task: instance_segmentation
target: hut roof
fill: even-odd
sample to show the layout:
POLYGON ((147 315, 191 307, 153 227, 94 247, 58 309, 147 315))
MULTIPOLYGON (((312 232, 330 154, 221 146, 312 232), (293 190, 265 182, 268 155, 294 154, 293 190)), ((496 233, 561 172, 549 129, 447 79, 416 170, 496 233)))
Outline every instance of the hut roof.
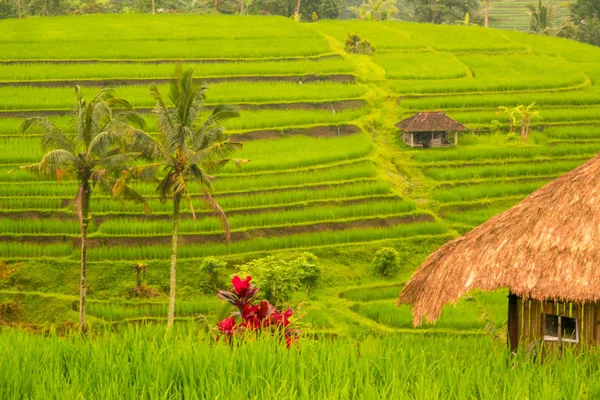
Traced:
POLYGON ((440 111, 430 111, 428 112, 420 112, 397 123, 395 126, 400 129, 406 132, 454 132, 467 130, 464 126, 446 115, 440 111))
POLYGON ((577 302, 594 302, 600 299, 600 154, 586 163, 539 189, 515 206, 464 235, 445 244, 437 251, 429 256, 408 282, 400 295, 398 304, 407 303, 412 305, 413 325, 420 325, 425 315, 428 322, 434 322, 440 315, 443 306, 449 302, 455 302, 466 292, 476 289, 490 291, 500 288, 507 288, 519 297, 540 300, 554 299, 577 302))

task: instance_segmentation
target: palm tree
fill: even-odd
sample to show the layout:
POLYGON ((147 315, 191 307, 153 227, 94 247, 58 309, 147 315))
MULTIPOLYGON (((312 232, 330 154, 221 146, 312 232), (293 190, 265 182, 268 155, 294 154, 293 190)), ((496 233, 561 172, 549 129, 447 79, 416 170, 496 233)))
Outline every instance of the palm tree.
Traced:
POLYGON ((173 203, 172 221, 173 225, 170 273, 170 293, 167 328, 171 328, 174 322, 175 308, 177 252, 181 202, 186 202, 195 220, 196 216, 192 200, 192 185, 196 184, 207 204, 219 218, 224 230, 227 243, 230 238, 229 225, 222 209, 211 195, 213 189, 209 172, 214 171, 231 161, 241 166, 246 160, 233 160, 227 157, 234 151, 242 148, 242 144, 226 140, 221 122, 240 115, 232 107, 224 105, 216 107, 204 122, 199 122, 199 117, 206 94, 206 87, 193 84, 193 69, 182 70, 180 66, 170 84, 169 99, 174 107, 169 109, 156 85, 151 86, 150 93, 157 103, 153 111, 158 115, 157 128, 160 134, 158 140, 145 132, 137 131, 134 136, 134 147, 150 158, 156 160, 154 164, 132 167, 122 177, 124 184, 130 179, 146 179, 155 175, 158 170, 162 171, 157 187, 157 192, 162 202, 172 199, 173 203))
POLYGON ((503 113, 507 114, 510 124, 509 134, 513 134, 514 130, 517 120, 515 114, 518 113, 518 107, 513 107, 499 106, 500 111, 495 113, 497 114, 496 115, 503 113))
POLYGON ((530 18, 530 32, 537 34, 546 34, 552 32, 552 23, 554 18, 555 12, 555 7, 551 0, 548 5, 544 4, 542 0, 539 0, 537 10, 535 5, 525 5, 529 11, 530 18))
POLYGON ((348 10, 356 14, 359 19, 373 19, 378 21, 384 18, 389 18, 389 16, 400 12, 396 6, 396 0, 368 0, 357 7, 355 6, 348 7, 348 10))
MULTIPOLYGON (((101 90, 89 103, 84 100, 80 87, 76 85, 75 90, 77 102, 74 112, 76 135, 69 135, 46 118, 35 117, 25 120, 20 127, 23 132, 35 126, 43 130, 42 146, 47 152, 39 163, 20 167, 38 175, 53 175, 60 181, 64 177, 76 177, 78 184, 78 192, 73 203, 80 223, 81 241, 81 266, 79 324, 83 332, 87 329, 85 323, 86 291, 86 269, 87 235, 90 218, 90 201, 93 189, 97 188, 111 194, 113 185, 117 182, 118 175, 128 163, 140 154, 127 152, 125 134, 132 129, 127 125, 131 123, 143 126, 143 119, 133 112, 130 104, 123 99, 115 98, 110 90, 101 90), (123 111, 117 113, 118 108, 123 111)), ((120 191, 121 195, 144 204, 146 210, 150 212, 145 202, 135 191, 127 187, 120 191)))
POLYGON ((542 119, 541 115, 540 115, 539 111, 532 111, 536 106, 535 102, 525 107, 524 105, 520 105, 516 108, 516 112, 520 115, 521 119, 521 136, 520 134, 522 140, 527 141, 529 132, 530 130, 531 122, 533 118, 542 119))

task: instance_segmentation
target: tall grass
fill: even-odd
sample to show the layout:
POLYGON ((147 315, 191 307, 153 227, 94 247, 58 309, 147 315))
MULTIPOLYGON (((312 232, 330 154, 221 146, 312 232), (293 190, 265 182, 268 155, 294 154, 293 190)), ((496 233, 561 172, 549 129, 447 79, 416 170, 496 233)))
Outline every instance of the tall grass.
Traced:
MULTIPOLYGON (((109 321, 120 321, 128 319, 150 317, 166 317, 167 313, 168 303, 149 302, 143 303, 117 303, 95 302, 89 302, 86 310, 88 314, 109 321)), ((220 308, 221 302, 215 297, 189 300, 178 302, 176 306, 176 314, 179 316, 202 315, 215 313, 220 308)))
POLYGON ((421 52, 419 53, 386 53, 378 54, 373 57, 374 61, 385 69, 387 79, 424 80, 434 80, 443 79, 462 78, 468 76, 468 67, 450 53, 432 52, 421 52))
POLYGON ((598 350, 591 349, 585 353, 575 353, 565 350, 562 358, 540 363, 523 355, 513 357, 487 337, 392 335, 381 338, 367 337, 357 340, 352 338, 330 339, 321 337, 316 340, 304 338, 289 350, 277 339, 262 338, 231 347, 221 341, 216 343, 205 334, 197 334, 190 329, 176 328, 177 335, 165 335, 164 328, 154 327, 127 328, 122 333, 106 333, 93 340, 75 336, 65 338, 37 335, 8 329, 0 333, 0 347, 11 350, 0 352, 0 364, 8 367, 0 369, 0 389, 4 398, 152 398, 190 399, 221 398, 250 398, 287 400, 336 399, 470 399, 555 399, 596 398, 600 392, 600 368, 596 360, 598 350))
MULTIPOLYGON (((535 125, 541 125, 553 122, 556 123, 582 122, 596 122, 600 121, 599 113, 600 107, 588 107, 560 108, 542 109, 540 112, 544 120, 538 120, 533 123, 535 125)), ((492 120, 497 120, 508 126, 509 121, 507 116, 502 114, 498 114, 497 110, 461 111, 451 111, 447 114, 465 124, 480 124, 489 125, 492 120)))
POLYGON ((437 151, 417 152, 413 153, 413 157, 419 162, 463 161, 486 160, 536 159, 537 158, 547 158, 567 156, 575 156, 594 155, 600 150, 600 146, 596 144, 580 145, 573 145, 572 144, 553 147, 530 146, 495 148, 478 148, 464 149, 454 148, 437 151))
MULTIPOLYGON (((465 330, 482 329, 486 322, 480 319, 481 314, 477 303, 463 298, 455 305, 449 304, 444 307, 441 317, 435 325, 423 324, 418 329, 429 329, 433 327, 440 329, 465 330)), ((380 301, 367 303, 358 303, 353 306, 356 312, 380 323, 395 328, 412 328, 412 314, 409 305, 396 306, 395 301, 380 301)), ((503 289, 497 292, 485 293, 478 293, 474 295, 481 303, 499 327, 506 321, 507 310, 506 293, 503 289)))
POLYGON ((474 200, 478 199, 499 197, 529 194, 549 182, 545 180, 536 181, 523 183, 500 183, 478 184, 465 185, 444 189, 438 189, 433 192, 433 198, 441 202, 454 202, 474 200))
POLYGON ((565 127, 546 127, 543 132, 547 137, 554 139, 574 140, 589 139, 600 139, 600 126, 567 126, 565 127))
MULTIPOLYGON (((152 78, 168 78, 172 77, 175 61, 171 64, 155 64, 143 63, 125 64, 113 63, 65 64, 59 65, 51 63, 21 64, 10 64, 0 65, 0 81, 9 81, 49 80, 72 79, 129 79, 152 78)), ((352 66, 341 58, 316 60, 304 59, 289 61, 235 61, 223 63, 185 63, 185 67, 193 68, 197 77, 236 76, 294 75, 348 73, 353 71, 352 66)))
MULTIPOLYGON (((302 136, 293 136, 275 140, 246 142, 243 149, 235 154, 237 158, 251 160, 244 167, 242 172, 273 170, 306 167, 327 163, 354 159, 366 156, 373 149, 373 143, 367 134, 362 133, 345 137, 325 138, 313 138, 302 136)), ((228 165, 222 172, 238 172, 234 165, 228 165)))
POLYGON ((24 243, 8 241, 2 241, 0 244, 0 253, 3 258, 28 258, 51 257, 66 257, 71 255, 73 251, 71 244, 50 244, 28 243, 24 243))
POLYGON ((476 226, 481 224, 487 221, 492 217, 505 211, 510 207, 508 206, 500 208, 486 208, 482 209, 466 210, 463 212, 448 212, 443 214, 443 218, 446 220, 463 224, 470 226, 476 226))
POLYGON ((75 218, 71 220, 45 219, 14 219, 0 218, 0 234, 78 234, 80 231, 79 224, 75 218))
MULTIPOLYGON (((361 217, 390 215, 413 211, 416 205, 412 202, 383 200, 371 202, 367 204, 357 204, 342 206, 321 206, 275 212, 267 210, 261 213, 251 214, 237 214, 227 217, 232 230, 277 225, 287 225, 292 226, 298 223, 312 222, 361 217)), ((99 226, 98 233, 110 235, 166 235, 172 231, 172 224, 169 220, 125 219, 114 218, 106 221, 99 226)), ((189 220, 183 220, 180 224, 180 232, 185 233, 219 232, 223 229, 215 217, 201 219, 197 221, 189 220)))
POLYGON ((401 94, 422 93, 451 93, 543 89, 575 86, 585 83, 587 78, 581 71, 573 67, 567 62, 558 58, 543 56, 506 55, 497 56, 483 55, 463 55, 458 58, 464 62, 473 70, 473 78, 423 81, 409 80, 402 80, 390 81, 390 85, 393 90, 401 94), (500 68, 503 73, 498 73, 500 68))
POLYGON ((369 113, 371 108, 364 107, 359 109, 353 109, 340 111, 330 110, 261 110, 255 111, 247 110, 242 112, 240 118, 230 119, 223 124, 229 129, 234 130, 242 130, 291 126, 304 125, 329 124, 348 122, 355 120, 369 113))
POLYGON ((560 162, 510 164, 504 165, 500 164, 485 166, 479 166, 455 168, 442 167, 438 168, 430 168, 425 170, 425 175, 435 180, 440 181, 462 180, 509 177, 543 176, 556 175, 564 173, 573 169, 582 164, 583 161, 558 161, 560 162))
POLYGON ((369 40, 378 50, 421 50, 426 48, 424 43, 421 42, 418 36, 412 37, 406 33, 398 30, 394 31, 387 29, 383 24, 373 24, 368 21, 362 21, 350 20, 346 21, 332 20, 314 26, 315 30, 334 37, 341 42, 345 42, 348 33, 352 32, 357 34, 363 39, 369 40))
MULTIPOLYGON (((277 140, 261 140, 246 142, 242 150, 236 153, 237 158, 250 160, 241 170, 232 164, 227 165, 221 172, 226 173, 237 173, 280 170, 295 168, 310 167, 323 164, 349 160, 364 157, 372 150, 373 144, 368 135, 362 133, 343 137, 313 138, 301 135, 284 137, 277 140), (295 157, 289 157, 291 153, 295 157)), ((0 164, 24 164, 38 162, 45 153, 41 149, 41 137, 6 137, 0 139, 0 164)), ((11 174, 20 173, 16 169, 11 174)), ((5 176, 1 174, 0 181, 5 176)))
MULTIPOLYGON (((279 81, 269 82, 260 82, 234 81, 230 82, 212 83, 207 93, 207 102, 211 104, 226 103, 255 103, 272 102, 277 103, 289 101, 314 101, 353 98, 358 98, 364 94, 364 89, 358 85, 327 82, 299 83, 279 81)), ((72 89, 67 87, 42 87, 20 86, 8 86, 2 88, 3 95, 0 99, 0 110, 71 109, 73 101, 72 89)), ((146 85, 132 86, 119 86, 115 91, 116 96, 127 99, 134 107, 154 107, 154 100, 150 96, 146 85)), ((88 95, 94 94, 98 89, 84 86, 82 90, 88 95)), ((159 85, 163 91, 168 91, 168 87, 164 85, 159 85)))
MULTIPOLYGON (((428 235, 439 235, 447 232, 446 226, 439 223, 414 223, 416 224, 397 225, 392 227, 355 229, 332 231, 325 231, 257 239, 235 242, 228 246, 216 244, 194 245, 183 245, 178 247, 178 255, 182 258, 196 258, 210 256, 282 249, 300 248, 378 240, 384 239, 428 235)), ((131 260, 168 259, 170 252, 170 246, 159 246, 115 247, 97 247, 89 250, 88 255, 90 260, 131 260)))
POLYGON ((437 50, 457 52, 492 52, 504 50, 520 51, 527 50, 527 47, 516 40, 510 40, 504 35, 502 31, 496 30, 486 29, 476 26, 454 26, 428 25, 390 21, 385 21, 383 25, 396 31, 408 34, 412 37, 427 44, 437 50))

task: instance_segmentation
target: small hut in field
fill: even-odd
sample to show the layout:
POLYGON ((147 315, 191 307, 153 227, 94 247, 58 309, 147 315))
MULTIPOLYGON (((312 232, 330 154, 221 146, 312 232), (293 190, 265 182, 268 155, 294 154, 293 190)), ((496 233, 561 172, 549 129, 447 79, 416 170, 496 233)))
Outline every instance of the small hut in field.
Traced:
POLYGON ((440 111, 428 111, 418 113, 397 123, 395 126, 403 132, 403 141, 411 147, 421 147, 421 148, 450 146, 458 144, 458 133, 467 129, 464 126, 446 115, 440 111), (454 136, 453 141, 450 140, 452 133, 454 136))
POLYGON ((508 337, 511 350, 542 342, 552 347, 565 345, 600 344, 600 154, 590 161, 541 188, 507 211, 496 216, 463 236, 449 242, 429 256, 408 282, 400 295, 398 302, 412 305, 413 325, 420 326, 424 317, 431 323, 437 320, 445 304, 458 301, 465 293, 475 289, 491 291, 501 288, 509 288, 508 305, 508 337))

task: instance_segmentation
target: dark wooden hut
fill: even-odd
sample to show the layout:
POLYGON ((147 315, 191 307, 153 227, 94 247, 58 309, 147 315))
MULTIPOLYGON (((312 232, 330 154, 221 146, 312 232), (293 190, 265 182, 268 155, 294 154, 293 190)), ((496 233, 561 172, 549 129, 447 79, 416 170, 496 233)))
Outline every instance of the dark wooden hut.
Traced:
POLYGON ((397 302, 412 305, 413 325, 420 325, 425 317, 428 322, 433 322, 439 318, 443 306, 449 302, 455 302, 466 293, 475 289, 490 291, 508 287, 508 335, 510 348, 515 351, 519 345, 526 347, 543 343, 551 347, 582 344, 595 345, 600 343, 600 178, 600 154, 593 159, 541 188, 507 211, 496 216, 463 236, 449 242, 430 256, 408 281, 397 302))
POLYGON ((419 147, 423 148, 456 145, 458 141, 458 133, 467 129, 461 124, 447 116, 442 111, 428 111, 418 113, 397 123, 395 126, 403 132, 403 141, 411 147, 419 147), (451 142, 451 134, 454 134, 454 138, 451 142))

